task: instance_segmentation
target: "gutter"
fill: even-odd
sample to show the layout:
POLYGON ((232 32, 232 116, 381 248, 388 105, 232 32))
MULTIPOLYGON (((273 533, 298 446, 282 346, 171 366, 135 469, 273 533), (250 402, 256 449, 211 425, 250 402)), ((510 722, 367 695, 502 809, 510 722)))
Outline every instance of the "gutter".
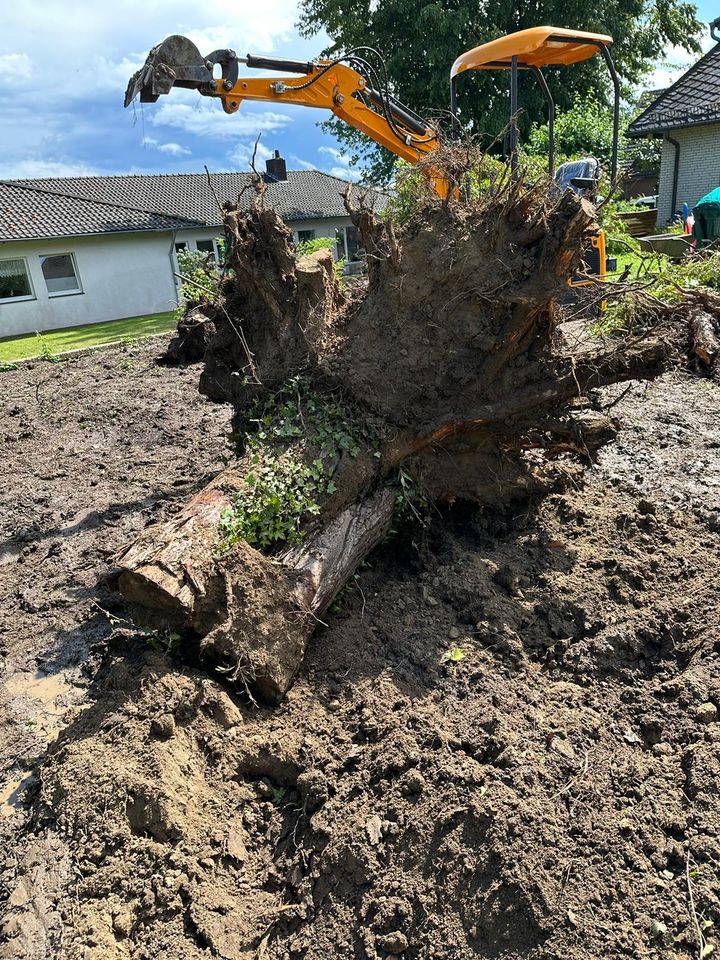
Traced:
POLYGON ((673 175, 671 201, 671 222, 675 215, 677 202, 677 193, 679 172, 680 154, 680 143, 668 134, 666 133, 665 137, 670 144, 674 147, 674 156, 673 175))

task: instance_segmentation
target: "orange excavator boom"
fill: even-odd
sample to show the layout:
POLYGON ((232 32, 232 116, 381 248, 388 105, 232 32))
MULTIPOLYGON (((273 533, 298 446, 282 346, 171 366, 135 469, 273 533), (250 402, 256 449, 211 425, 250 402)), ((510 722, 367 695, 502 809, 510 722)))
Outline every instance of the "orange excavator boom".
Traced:
MULTIPOLYGON (((203 95, 220 99, 224 112, 231 114, 238 110, 243 100, 290 104, 325 109, 412 165, 438 148, 439 140, 435 128, 394 99, 377 81, 379 72, 366 58, 363 47, 335 60, 294 61, 248 56, 240 59, 232 50, 217 50, 204 58, 190 39, 178 35, 170 37, 151 50, 145 64, 130 80, 125 97, 126 107, 139 95, 141 102, 155 102, 160 95, 169 93, 173 86, 194 89, 203 95), (295 74, 291 76, 240 77, 239 64, 251 67, 295 74)), ((444 184, 438 180, 434 185, 439 193, 444 194, 444 184)))

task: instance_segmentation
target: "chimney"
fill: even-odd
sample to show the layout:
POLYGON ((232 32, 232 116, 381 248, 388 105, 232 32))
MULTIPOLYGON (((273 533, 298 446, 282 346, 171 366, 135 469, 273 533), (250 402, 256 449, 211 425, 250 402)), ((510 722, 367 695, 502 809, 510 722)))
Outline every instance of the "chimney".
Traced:
POLYGON ((274 156, 266 161, 266 170, 268 175, 277 181, 287 181, 286 161, 280 155, 279 150, 274 150, 274 156))

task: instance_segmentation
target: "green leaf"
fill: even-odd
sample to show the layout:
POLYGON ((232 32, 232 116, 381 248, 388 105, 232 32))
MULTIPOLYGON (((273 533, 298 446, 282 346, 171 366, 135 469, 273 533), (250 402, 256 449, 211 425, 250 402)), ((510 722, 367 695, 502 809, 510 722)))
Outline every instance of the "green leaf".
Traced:
POLYGON ((465 652, 461 647, 454 646, 443 655, 443 660, 454 663, 458 663, 465 658, 465 652))

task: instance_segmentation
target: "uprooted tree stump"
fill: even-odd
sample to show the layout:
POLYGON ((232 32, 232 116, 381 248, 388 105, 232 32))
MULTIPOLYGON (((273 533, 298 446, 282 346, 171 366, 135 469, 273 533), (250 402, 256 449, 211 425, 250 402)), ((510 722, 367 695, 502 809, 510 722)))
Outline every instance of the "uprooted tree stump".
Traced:
MULTIPOLYGON (((614 423, 588 403, 588 392, 607 383, 656 376, 687 351, 688 322, 670 313, 651 331, 573 355, 555 338, 556 301, 579 262, 583 246, 594 227, 593 207, 571 192, 556 194, 547 187, 504 183, 474 202, 426 197, 400 232, 362 205, 347 208, 361 234, 367 258, 367 277, 347 287, 338 282, 329 250, 295 259, 287 228, 259 194, 249 210, 229 209, 225 218, 231 273, 216 304, 203 309, 216 329, 206 348, 199 389, 210 398, 233 404, 239 457, 168 522, 149 527, 118 558, 120 588, 137 616, 153 625, 193 631, 200 643, 237 680, 270 701, 277 701, 291 684, 316 621, 365 556, 390 530, 395 503, 419 491, 425 497, 452 501, 460 497, 491 506, 549 489, 614 434, 614 423)), ((707 352, 716 351, 712 326, 693 320, 707 352)))

